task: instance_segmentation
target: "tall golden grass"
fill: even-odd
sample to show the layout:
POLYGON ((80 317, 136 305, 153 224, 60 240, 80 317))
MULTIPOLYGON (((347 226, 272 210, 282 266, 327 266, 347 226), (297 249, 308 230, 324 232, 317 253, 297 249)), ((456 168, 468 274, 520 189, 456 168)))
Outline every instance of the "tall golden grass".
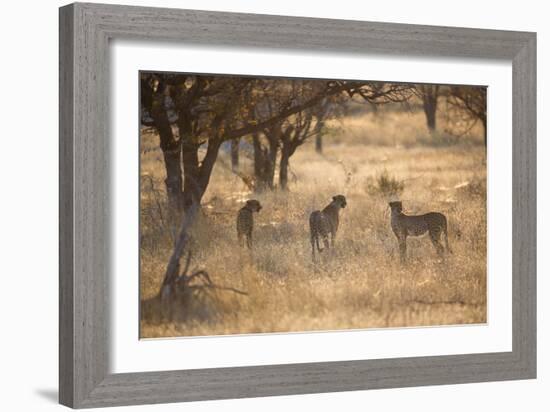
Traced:
MULTIPOLYGON (((169 321, 160 317, 153 298, 158 294, 173 243, 175 223, 167 206, 163 183, 165 173, 157 135, 143 131, 141 138, 141 167, 140 280, 141 306, 140 335, 145 338, 158 337, 373 328, 486 323, 486 155, 480 136, 474 133, 451 145, 431 142, 440 137, 427 134, 422 113, 384 112, 379 114, 342 119, 325 137, 324 155, 316 154, 312 143, 304 144, 291 159, 291 179, 289 192, 276 190, 258 194, 250 193, 240 178, 229 171, 227 154, 221 153, 204 200, 201 215, 193 230, 193 267, 207 270, 214 283, 247 291, 246 296, 220 290, 201 295, 184 305, 178 315, 169 321), (454 253, 439 260, 428 238, 408 238, 409 261, 405 266, 399 263, 396 240, 390 228, 388 201, 400 197, 406 212, 412 214, 438 210, 448 215, 450 242, 454 253), (335 249, 322 253, 317 265, 312 263, 308 223, 309 212, 325 206, 334 194, 345 194, 349 206, 343 210, 335 249), (235 220, 237 211, 249 197, 258 199, 264 207, 255 218, 255 248, 251 251, 240 248, 236 240, 235 220), (385 178, 397 185, 397 190, 384 190, 380 185, 385 178)), ((252 173, 252 162, 246 158, 240 163, 243 172, 252 173)))

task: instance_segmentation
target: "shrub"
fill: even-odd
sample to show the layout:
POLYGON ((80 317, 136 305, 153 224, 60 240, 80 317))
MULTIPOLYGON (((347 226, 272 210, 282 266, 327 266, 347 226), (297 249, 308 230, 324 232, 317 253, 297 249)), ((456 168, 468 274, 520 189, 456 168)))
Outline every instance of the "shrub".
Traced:
POLYGON ((405 187, 404 181, 398 179, 388 173, 386 169, 384 171, 374 178, 372 177, 367 180, 367 192, 371 194, 378 194, 390 197, 400 195, 403 191, 405 187))

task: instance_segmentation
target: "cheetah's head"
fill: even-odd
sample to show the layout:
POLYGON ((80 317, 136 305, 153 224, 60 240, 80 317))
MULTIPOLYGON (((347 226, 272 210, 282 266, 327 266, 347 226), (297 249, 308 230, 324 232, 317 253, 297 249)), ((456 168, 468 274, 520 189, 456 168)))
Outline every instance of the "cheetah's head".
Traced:
POLYGON ((340 208, 345 208, 347 204, 345 196, 341 195, 336 195, 332 197, 333 201, 333 202, 337 204, 340 208))
POLYGON ((389 205, 393 213, 393 211, 394 211, 398 213, 401 213, 403 209, 401 201, 391 201, 393 202, 389 202, 389 205))
POLYGON ((247 208, 254 212, 259 212, 262 208, 262 207, 259 201, 257 200, 248 200, 246 203, 247 208))

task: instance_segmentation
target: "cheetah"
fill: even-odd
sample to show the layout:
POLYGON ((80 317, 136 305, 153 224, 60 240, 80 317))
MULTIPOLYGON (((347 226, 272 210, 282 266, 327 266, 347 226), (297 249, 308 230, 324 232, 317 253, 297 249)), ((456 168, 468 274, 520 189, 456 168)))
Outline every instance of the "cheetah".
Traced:
POLYGON ((332 197, 332 202, 321 211, 317 210, 311 213, 309 218, 310 230, 310 237, 312 249, 312 258, 315 262, 315 246, 319 252, 323 251, 319 243, 319 237, 322 238, 325 248, 329 249, 329 242, 328 238, 330 233, 331 239, 330 246, 334 247, 335 238, 339 224, 339 213, 340 209, 345 208, 347 204, 345 196, 341 195, 337 195, 332 197))
POLYGON ((237 220, 236 224, 239 243, 243 248, 244 244, 244 237, 246 237, 246 243, 248 248, 251 249, 252 247, 252 238, 253 226, 254 222, 253 215, 254 212, 258 212, 263 208, 258 200, 248 200, 245 205, 245 206, 240 209, 237 216, 237 220))
POLYGON ((406 240, 407 236, 420 236, 428 232, 432 243, 435 248, 438 255, 443 256, 444 249, 440 242, 441 233, 444 234, 445 245, 448 253, 452 253, 449 246, 447 230, 447 218, 443 214, 436 212, 431 212, 426 214, 413 216, 414 215, 404 215, 401 201, 388 202, 391 209, 391 227, 398 241, 401 262, 405 262, 406 258, 406 240))

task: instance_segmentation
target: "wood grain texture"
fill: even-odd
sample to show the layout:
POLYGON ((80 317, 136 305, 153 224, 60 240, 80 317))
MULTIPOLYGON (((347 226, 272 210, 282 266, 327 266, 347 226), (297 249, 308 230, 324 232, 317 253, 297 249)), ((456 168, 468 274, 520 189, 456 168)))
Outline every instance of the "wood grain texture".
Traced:
POLYGON ((522 365, 530 371, 532 375, 536 376, 536 225, 536 60, 536 37, 532 36, 513 59, 513 260, 513 351, 519 355, 522 365))
POLYGON ((59 401, 64 404, 73 404, 73 392, 74 372, 73 361, 74 357, 73 342, 74 336, 73 319, 73 230, 73 117, 74 107, 73 92, 74 88, 73 55, 74 44, 73 39, 74 28, 73 7, 69 6, 60 13, 59 18, 60 31, 59 58, 60 69, 59 78, 59 123, 60 133, 59 156, 59 219, 60 223, 59 234, 59 263, 60 267, 59 278, 59 388, 59 401))
POLYGON ((536 373, 536 37, 534 33, 334 20, 76 3, 60 8, 60 402, 71 407, 91 407, 323 392, 533 378, 536 373), (491 58, 511 61, 513 65, 513 220, 513 351, 502 353, 282 365, 123 374, 109 374, 108 314, 109 222, 109 178, 108 94, 109 40, 117 38, 160 41, 174 41, 196 44, 292 49, 298 52, 309 50, 343 53, 373 53, 453 58, 491 58))

